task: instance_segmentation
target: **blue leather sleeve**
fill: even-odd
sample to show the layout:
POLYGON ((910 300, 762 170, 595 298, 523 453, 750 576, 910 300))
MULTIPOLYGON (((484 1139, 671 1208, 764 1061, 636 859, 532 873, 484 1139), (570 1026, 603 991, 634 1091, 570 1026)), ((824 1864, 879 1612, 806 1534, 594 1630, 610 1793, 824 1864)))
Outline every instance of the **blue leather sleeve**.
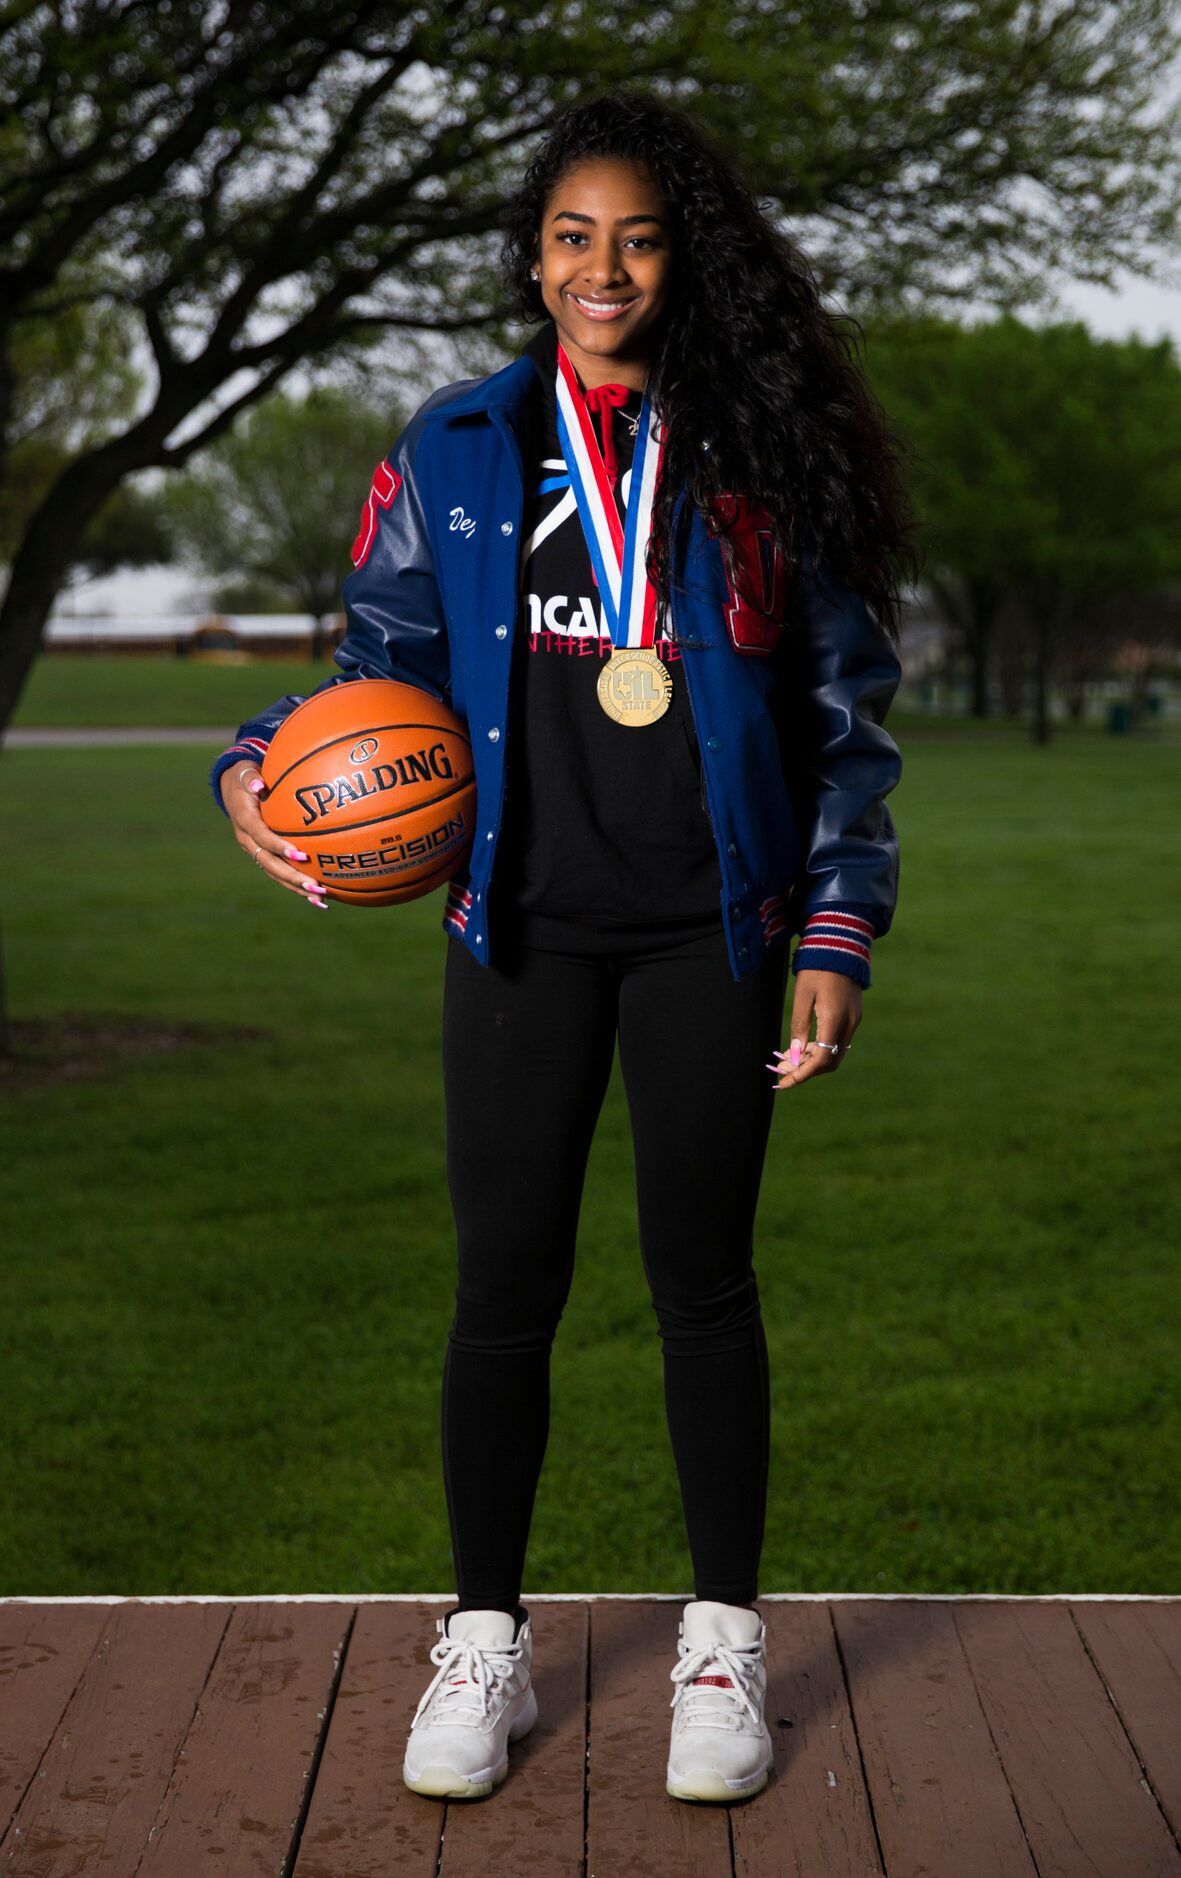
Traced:
POLYGON ((806 857, 805 871, 795 890, 793 910, 799 925, 821 909, 858 911, 879 935, 888 930, 895 910, 898 885, 898 838, 885 798, 901 775, 901 752, 882 724, 901 677, 901 664, 893 645, 862 597, 823 566, 801 572, 795 625, 785 642, 778 711, 785 768, 800 818, 806 857))
MULTIPOLYGON (((460 394, 470 380, 438 390, 420 408, 386 457, 364 510, 358 542, 370 531, 364 557, 341 587, 348 629, 333 657, 340 669, 306 696, 358 677, 397 679, 448 700, 450 688, 450 654, 430 540, 414 466, 425 413, 439 402, 460 394)), ((234 744, 216 759, 210 776, 214 797, 221 808, 221 774, 234 763, 259 762, 281 721, 305 699, 292 693, 274 702, 239 728, 234 744)))

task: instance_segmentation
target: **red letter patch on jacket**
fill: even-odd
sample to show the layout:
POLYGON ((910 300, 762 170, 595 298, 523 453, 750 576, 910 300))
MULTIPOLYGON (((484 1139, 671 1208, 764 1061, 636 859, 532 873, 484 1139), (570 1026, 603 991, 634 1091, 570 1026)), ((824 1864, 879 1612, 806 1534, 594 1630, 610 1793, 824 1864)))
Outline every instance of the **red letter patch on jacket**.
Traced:
POLYGON ((387 461, 383 461, 376 469, 369 494, 361 515, 359 531, 350 550, 354 568, 359 568, 367 558, 376 535, 379 508, 386 509, 390 507, 401 486, 402 479, 387 461))
POLYGON ((729 593, 727 624, 732 643, 739 652, 769 653, 777 646, 783 627, 785 592, 783 554, 776 542, 768 510, 748 498, 727 495, 717 498, 715 512, 728 527, 719 536, 729 593))

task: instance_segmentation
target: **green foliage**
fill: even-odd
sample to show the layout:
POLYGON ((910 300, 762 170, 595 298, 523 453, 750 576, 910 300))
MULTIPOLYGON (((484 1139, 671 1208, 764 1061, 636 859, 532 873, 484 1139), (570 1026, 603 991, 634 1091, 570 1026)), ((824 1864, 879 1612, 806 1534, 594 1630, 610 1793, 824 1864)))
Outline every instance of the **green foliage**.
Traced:
MULTIPOLYGON (((438 1450, 438 1392, 454 1279, 438 1047, 443 946, 439 896, 386 912, 310 911, 267 885, 236 849, 203 784, 206 751, 7 753, 13 1000, 22 1018, 80 1008, 158 1021, 261 1026, 265 1038, 185 1050, 84 1080, 2 1094, 0 1349, 6 1384, 0 1591, 14 1594, 448 1591, 453 1582, 438 1450)), ((1177 1397, 1176 1053, 1160 1045, 1176 1026, 1177 874, 1159 866, 1172 841, 1174 748, 1082 733, 1045 752, 991 729, 984 740, 907 736, 898 805, 908 857, 898 923, 875 952, 875 982, 847 1069, 778 1100, 754 1243, 773 1374, 773 1450, 762 1590, 1174 1592, 1181 1436, 1177 1397)), ((574 1289, 554 1348, 552 1428, 525 1576, 527 1590, 689 1591, 691 1580, 661 1394, 660 1353, 636 1244, 627 1107, 613 1081, 588 1173, 574 1289)))
POLYGON ((71 6, 9 9, 0 34, 0 458, 18 433, 22 333, 35 322, 76 308, 87 327, 129 321, 127 356, 149 356, 156 379, 104 447, 82 444, 25 521, 0 614, 0 724, 12 712, 79 533, 118 482, 148 467, 179 467, 299 366, 366 349, 376 333, 399 334, 398 367, 407 384, 438 373, 439 339, 463 334, 466 367, 486 370, 508 333, 496 262, 506 193, 534 142, 566 105, 598 91, 645 85, 685 105, 742 163, 770 206, 803 235, 823 286, 858 307, 1037 302, 1053 269, 1104 281, 1119 267, 1146 272, 1177 229, 1177 150, 1173 127, 1154 109, 1159 81, 1180 43, 1173 0, 1060 0, 1031 8, 1003 0, 968 0, 954 8, 852 8, 827 0, 800 10, 721 0, 672 0, 657 13, 615 0, 472 0, 445 8, 393 0, 274 0, 213 15, 206 0, 75 0, 71 6))
MULTIPOLYGON (((122 568, 168 564, 173 558, 173 526, 159 491, 130 483, 117 486, 70 544, 64 560, 65 577, 98 578, 122 568)), ((8 474, 0 485, 0 561, 10 559, 19 543, 23 527, 60 474, 67 459, 64 449, 47 438, 32 438, 13 453, 8 474)))
POLYGON ((11 340, 15 398, 9 422, 8 443, 13 452, 32 442, 51 443, 65 453, 74 453, 98 442, 131 417, 142 393, 142 380, 132 360, 136 323, 128 309, 102 304, 97 275, 71 270, 59 282, 63 303, 55 310, 42 309, 16 326, 11 340))
POLYGON ((1167 592, 1181 576, 1181 364, 1170 342, 1098 339, 1079 322, 1034 326, 1006 316, 967 328, 936 319, 875 325, 866 350, 874 387, 910 444, 912 489, 927 530, 927 577, 976 660, 981 695, 994 642, 1004 656, 1038 669, 1042 692, 1054 673, 1082 682, 1130 642, 1174 643, 1181 632, 1181 613, 1167 592))
POLYGON ((340 586, 350 567, 348 546, 375 467, 387 453, 405 420, 395 408, 373 409, 354 394, 322 386, 301 398, 278 392, 208 450, 168 494, 169 514, 194 566, 208 574, 234 572, 250 576, 281 592, 292 604, 318 617, 340 608, 340 586))
POLYGON ((933 320, 875 326, 866 352, 874 386, 919 452, 912 486, 930 533, 931 565, 950 575, 994 575, 1014 585, 1036 578, 1051 577, 1073 596, 1136 587, 1145 592, 1181 575, 1181 364, 1170 341, 1097 339, 1081 322, 1035 326, 1006 316, 969 327, 933 320))
MULTIPOLYGON (((6 453, 0 448, 0 562, 10 561, 28 525, 72 457, 96 445, 131 419, 143 386, 131 358, 132 320, 126 311, 76 304, 24 321, 13 331, 11 365, 14 389, 6 453)), ((106 524, 107 556, 117 534, 134 535, 146 514, 147 498, 131 494, 123 510, 106 524)), ((84 552, 76 548, 66 565, 73 569, 96 554, 102 559, 101 536, 94 535, 84 552)), ((84 290, 89 301, 93 282, 84 290)))

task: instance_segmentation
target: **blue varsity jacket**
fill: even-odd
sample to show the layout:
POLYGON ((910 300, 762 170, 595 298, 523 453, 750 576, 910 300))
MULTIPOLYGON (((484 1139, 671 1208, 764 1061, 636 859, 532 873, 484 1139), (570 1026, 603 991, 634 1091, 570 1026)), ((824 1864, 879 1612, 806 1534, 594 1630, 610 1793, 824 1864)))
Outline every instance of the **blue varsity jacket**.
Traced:
MULTIPOLYGON (((835 969, 868 986, 871 943, 891 924, 897 895, 898 838, 884 798, 901 775, 898 747, 881 725, 901 675, 896 651, 862 599, 821 565, 802 568, 794 611, 802 627, 768 631, 766 619, 751 612, 732 558, 747 543, 764 595, 776 589, 756 527, 746 527, 726 543, 694 511, 686 560, 674 588, 671 611, 701 755, 703 790, 721 867, 723 919, 732 975, 741 979, 769 949, 800 933, 793 969, 835 969)), ((469 726, 474 754, 477 828, 468 861, 449 886, 443 924, 486 964, 496 943, 487 912, 511 758, 508 675, 519 636, 518 600, 524 488, 521 441, 527 402, 540 385, 532 358, 523 356, 484 379, 449 385, 426 399, 375 474, 343 590, 347 627, 329 685, 360 677, 394 678, 421 687, 447 703, 469 726)), ((235 743, 215 761, 211 779, 218 804, 222 771, 245 757, 259 762, 278 724, 303 698, 291 694, 240 727, 235 743)))

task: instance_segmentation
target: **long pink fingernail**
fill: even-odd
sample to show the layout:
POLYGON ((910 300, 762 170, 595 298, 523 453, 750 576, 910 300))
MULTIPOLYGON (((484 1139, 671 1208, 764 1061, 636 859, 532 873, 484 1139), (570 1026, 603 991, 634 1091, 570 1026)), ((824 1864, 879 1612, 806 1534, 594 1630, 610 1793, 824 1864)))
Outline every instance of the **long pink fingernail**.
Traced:
POLYGON ((297 861, 306 861, 310 858, 308 855, 294 847, 288 846, 284 851, 286 859, 297 861))
POLYGON ((799 1066, 801 1060, 802 1048, 800 1040, 792 1038, 790 1052, 790 1063, 793 1068, 799 1066))
POLYGON ((259 793, 266 787, 261 777, 255 777, 247 786, 249 791, 256 794, 259 793))

